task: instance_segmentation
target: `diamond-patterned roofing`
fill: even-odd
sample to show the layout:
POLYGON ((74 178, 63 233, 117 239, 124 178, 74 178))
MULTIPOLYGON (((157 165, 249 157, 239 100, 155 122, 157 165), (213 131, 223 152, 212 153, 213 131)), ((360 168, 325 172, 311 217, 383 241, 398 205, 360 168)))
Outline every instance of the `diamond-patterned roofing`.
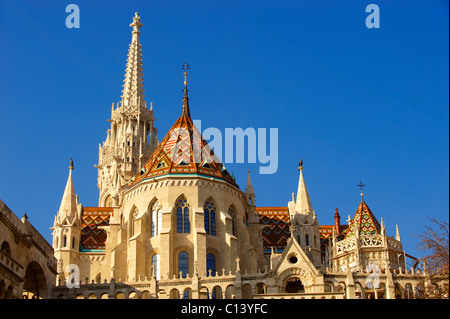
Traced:
POLYGON ((358 231, 360 235, 372 235, 381 233, 381 227, 375 216, 373 214, 367 204, 362 200, 351 222, 345 238, 349 238, 350 237, 355 236, 356 231, 358 231))
POLYGON ((130 186, 134 185, 145 179, 156 177, 169 174, 198 174, 223 180, 236 187, 239 188, 234 179, 228 172, 209 146, 193 123, 188 112, 184 112, 177 120, 150 157, 139 174, 135 178, 130 186))

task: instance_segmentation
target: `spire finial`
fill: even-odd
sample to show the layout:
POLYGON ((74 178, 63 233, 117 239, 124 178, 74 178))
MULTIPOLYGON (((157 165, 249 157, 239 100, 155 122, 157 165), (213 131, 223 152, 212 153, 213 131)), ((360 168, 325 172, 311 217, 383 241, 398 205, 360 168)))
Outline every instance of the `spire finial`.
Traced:
POLYGON ((187 79, 188 71, 190 68, 186 61, 185 62, 182 66, 182 68, 184 71, 184 79, 185 77, 184 84, 184 89, 183 108, 182 115, 186 115, 186 116, 190 117, 190 113, 188 100, 189 100, 187 92, 188 92, 187 85, 187 79))
POLYGON ((144 25, 140 22, 140 17, 138 13, 139 12, 135 12, 135 16, 133 17, 133 21, 130 25, 130 27, 133 27, 133 33, 139 33, 139 29, 144 25))
POLYGON ((302 165, 303 167, 303 160, 302 158, 299 162, 299 170, 302 170, 303 169, 302 165))
POLYGON ((72 158, 69 157, 70 164, 69 169, 72 170, 74 169, 74 166, 72 158))
POLYGON ((364 194, 363 191, 363 187, 367 186, 365 185, 363 185, 362 182, 361 180, 359 185, 355 185, 361 188, 361 194, 360 192, 361 198, 362 201, 363 199, 364 194))

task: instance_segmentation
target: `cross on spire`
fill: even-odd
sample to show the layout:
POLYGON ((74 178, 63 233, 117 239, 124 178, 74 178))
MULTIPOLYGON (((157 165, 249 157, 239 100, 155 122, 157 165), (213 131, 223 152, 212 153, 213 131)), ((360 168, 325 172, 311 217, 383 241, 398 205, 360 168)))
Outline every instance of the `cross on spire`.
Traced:
POLYGON ((363 201, 363 195, 364 197, 363 191, 363 187, 367 186, 365 185, 363 185, 362 182, 361 180, 359 185, 355 185, 361 188, 361 198, 363 201))
POLYGON ((184 71, 184 79, 185 77, 184 84, 184 92, 183 105, 183 109, 182 114, 188 116, 190 119, 190 113, 188 100, 189 100, 187 92, 188 92, 187 85, 187 79, 188 71, 190 68, 186 61, 182 66, 182 68, 184 71))
POLYGON ((184 72, 185 80, 184 82, 185 88, 186 91, 187 83, 187 74, 188 74, 187 70, 191 69, 190 68, 186 61, 185 62, 182 66, 182 69, 186 71, 184 72))

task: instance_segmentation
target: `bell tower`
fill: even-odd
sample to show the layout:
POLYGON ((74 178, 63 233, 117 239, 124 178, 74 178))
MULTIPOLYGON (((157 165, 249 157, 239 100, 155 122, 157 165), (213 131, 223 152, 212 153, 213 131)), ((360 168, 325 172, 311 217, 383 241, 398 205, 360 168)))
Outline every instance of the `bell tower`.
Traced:
POLYGON ((99 207, 107 207, 118 206, 121 200, 121 188, 130 182, 133 177, 137 175, 158 144, 157 130, 154 126, 153 104, 148 108, 144 98, 143 70, 141 45, 139 41, 140 29, 143 25, 137 11, 130 26, 132 29, 132 39, 129 49, 121 101, 117 105, 112 104, 110 121, 111 127, 107 131, 106 141, 99 145, 99 155, 98 172, 99 207))

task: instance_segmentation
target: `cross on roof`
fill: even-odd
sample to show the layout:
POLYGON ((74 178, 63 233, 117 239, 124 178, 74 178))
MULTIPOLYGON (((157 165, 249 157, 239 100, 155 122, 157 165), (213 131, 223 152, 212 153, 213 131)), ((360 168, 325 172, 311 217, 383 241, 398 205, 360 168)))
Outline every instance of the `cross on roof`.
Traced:
POLYGON ((186 91, 187 81, 187 74, 189 73, 186 71, 190 69, 190 67, 187 63, 185 60, 185 62, 182 66, 182 68, 184 71, 185 82, 184 80, 185 90, 183 91, 186 91))
POLYGON ((363 185, 362 182, 361 180, 359 185, 355 185, 361 188, 361 198, 363 199, 364 194, 363 193, 363 187, 367 186, 365 185, 363 185))

